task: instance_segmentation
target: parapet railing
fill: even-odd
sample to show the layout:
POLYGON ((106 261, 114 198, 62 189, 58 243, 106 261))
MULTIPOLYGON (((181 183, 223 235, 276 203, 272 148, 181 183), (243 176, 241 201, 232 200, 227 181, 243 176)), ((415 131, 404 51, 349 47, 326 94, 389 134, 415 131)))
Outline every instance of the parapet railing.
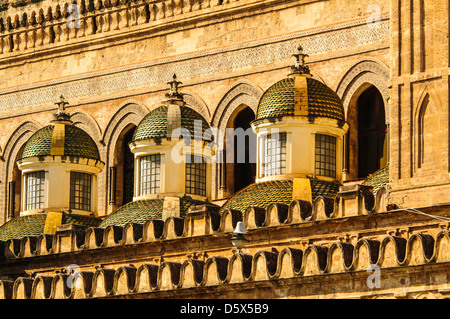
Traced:
POLYGON ((51 44, 61 43, 88 37, 95 34, 107 33, 147 24, 171 17, 178 16, 210 8, 224 5, 238 0, 160 0, 155 1, 149 0, 78 0, 72 4, 66 3, 52 7, 42 8, 37 11, 25 12, 21 15, 9 16, 0 19, 0 54, 31 50, 51 44))

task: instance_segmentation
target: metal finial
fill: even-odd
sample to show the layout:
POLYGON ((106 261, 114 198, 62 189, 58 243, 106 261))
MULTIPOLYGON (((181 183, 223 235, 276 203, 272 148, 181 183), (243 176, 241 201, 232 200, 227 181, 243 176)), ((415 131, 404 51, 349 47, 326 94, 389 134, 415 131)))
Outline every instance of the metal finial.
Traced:
POLYGON ((55 105, 58 105, 58 114, 65 113, 65 106, 69 104, 65 99, 63 95, 60 96, 60 101, 56 102, 55 101, 55 105))
POLYGON ((177 80, 176 74, 173 74, 173 80, 169 82, 166 83, 170 85, 170 92, 165 94, 166 98, 170 99, 171 100, 178 100, 182 99, 182 94, 178 92, 179 88, 179 85, 183 83, 177 80))
POLYGON ((296 61, 294 66, 291 66, 291 70, 290 70, 289 74, 310 74, 309 67, 305 65, 305 58, 310 56, 309 55, 304 53, 303 48, 300 44, 297 49, 297 53, 292 54, 296 61))
POLYGON ((170 85, 170 90, 169 94, 178 94, 178 89, 180 84, 182 84, 183 83, 178 81, 177 82, 176 77, 177 79, 176 74, 173 74, 173 80, 169 82, 166 83, 170 85))
POLYGON ((63 95, 61 95, 59 101, 54 104, 58 106, 58 110, 57 113, 53 115, 53 121, 57 121, 61 122, 62 121, 66 122, 70 122, 70 114, 66 113, 65 110, 65 106, 69 104, 65 99, 63 95))

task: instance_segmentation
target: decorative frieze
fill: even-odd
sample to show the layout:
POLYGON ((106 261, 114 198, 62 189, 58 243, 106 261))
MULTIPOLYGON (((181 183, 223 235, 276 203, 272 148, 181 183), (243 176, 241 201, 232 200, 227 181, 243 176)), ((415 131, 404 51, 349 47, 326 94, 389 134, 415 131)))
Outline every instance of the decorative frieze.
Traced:
POLYGON ((389 15, 383 15, 378 28, 374 28, 368 25, 365 19, 299 32, 263 40, 238 45, 187 54, 174 57, 169 57, 153 61, 75 76, 35 84, 0 90, 0 112, 32 107, 42 105, 53 104, 54 97, 64 92, 65 97, 73 101, 83 98, 95 96, 98 100, 102 95, 120 93, 130 90, 162 87, 168 81, 170 76, 175 73, 182 79, 198 78, 209 81, 220 75, 233 73, 248 72, 256 67, 288 61, 300 42, 304 48, 305 52, 320 59, 320 54, 327 54, 327 58, 349 55, 374 49, 373 45, 369 48, 362 46, 373 44, 377 46, 388 47, 385 43, 389 38, 389 15))

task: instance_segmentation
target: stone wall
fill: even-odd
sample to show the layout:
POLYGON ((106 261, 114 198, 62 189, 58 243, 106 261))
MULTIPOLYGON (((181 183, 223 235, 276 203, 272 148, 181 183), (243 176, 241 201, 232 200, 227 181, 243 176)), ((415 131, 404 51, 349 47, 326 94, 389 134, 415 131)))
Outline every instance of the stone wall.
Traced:
MULTIPOLYGON (((81 13, 84 27, 83 31, 65 28, 64 3, 44 2, 9 8, 2 12, 3 24, 10 20, 12 24, 0 34, 11 41, 2 40, 3 51, 0 55, 0 74, 3 80, 0 86, 0 124, 4 133, 0 137, 1 175, 0 196, 0 224, 7 220, 8 182, 12 180, 14 164, 20 148, 29 136, 39 128, 48 124, 57 107, 53 104, 62 93, 69 102, 68 111, 72 113, 75 124, 88 132, 95 140, 106 165, 99 177, 99 216, 105 215, 119 206, 108 204, 109 169, 115 162, 116 148, 124 131, 132 125, 137 125, 149 110, 159 106, 173 72, 183 83, 182 90, 189 104, 216 127, 225 128, 234 111, 244 104, 255 110, 262 92, 275 82, 284 77, 293 61, 291 56, 300 43, 310 56, 309 60, 312 73, 349 100, 360 81, 374 83, 384 90, 388 81, 380 70, 388 68, 390 58, 389 43, 390 26, 388 1, 377 1, 379 10, 371 11, 367 4, 357 1, 272 1, 198 2, 132 2, 127 5, 96 2, 81 13), (50 7, 52 14, 44 23, 32 25, 23 23, 23 13, 27 13, 27 20, 41 9, 47 14, 50 7), (51 29, 60 36, 47 43, 37 42, 33 34, 51 29), (115 13, 128 19, 117 30, 113 30, 115 13), (169 13, 153 12, 158 6, 169 13), (379 20, 373 18, 374 13, 380 13, 379 20), (139 10, 147 12, 144 16, 137 14, 139 10), (52 16, 61 11, 61 17, 52 16), (19 45, 12 47, 15 40, 19 45)), ((229 196, 213 185, 213 200, 229 196)), ((218 177, 214 166, 213 177, 217 182, 218 177)))
POLYGON ((391 98, 390 145, 391 153, 390 157, 392 188, 391 196, 393 202, 402 207, 426 206, 449 201, 449 157, 449 130, 448 109, 449 79, 448 75, 449 57, 448 23, 449 7, 447 2, 441 1, 428 2, 424 1, 393 1, 391 13, 391 98))

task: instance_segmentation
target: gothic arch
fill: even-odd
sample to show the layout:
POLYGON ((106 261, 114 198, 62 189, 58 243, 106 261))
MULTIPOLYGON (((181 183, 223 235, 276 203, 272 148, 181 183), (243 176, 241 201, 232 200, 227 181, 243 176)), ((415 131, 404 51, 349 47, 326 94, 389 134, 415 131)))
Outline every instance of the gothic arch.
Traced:
MULTIPOLYGON (((248 107, 256 114, 259 101, 263 94, 263 90, 257 86, 247 81, 238 81, 229 88, 221 99, 213 115, 211 122, 211 127, 220 129, 222 140, 217 141, 220 145, 224 142, 226 129, 231 121, 239 112, 248 107)), ((224 163, 213 166, 212 178, 217 181, 215 182, 213 188, 212 193, 219 197, 227 196, 231 195, 230 190, 224 186, 224 182, 227 178, 227 175, 224 163)), ((227 173, 230 173, 229 168, 227 173)))
POLYGON ((8 198, 7 199, 8 191, 8 185, 11 179, 13 174, 14 166, 18 154, 22 147, 31 136, 35 132, 42 127, 38 122, 30 120, 23 123, 12 133, 5 146, 3 153, 1 154, 1 158, 4 162, 1 179, 3 183, 2 191, 0 193, 1 198, 0 203, 0 210, 2 213, 2 217, 5 222, 7 220, 8 198))
POLYGON ((101 141, 106 146, 110 145, 116 135, 120 133, 123 128, 124 127, 131 123, 137 126, 142 119, 149 113, 149 108, 143 105, 138 102, 132 101, 127 101, 121 105, 118 111, 113 115, 104 132, 102 136, 101 141))
POLYGON ((103 179, 99 180, 99 187, 104 189, 103 195, 99 194, 99 198, 102 197, 105 207, 105 212, 112 211, 118 207, 113 199, 113 192, 115 195, 115 184, 110 182, 116 180, 116 175, 113 179, 110 174, 115 174, 110 171, 110 168, 116 166, 118 160, 116 157, 117 145, 124 136, 127 131, 133 126, 137 126, 144 117, 148 114, 149 110, 147 107, 134 101, 128 101, 121 105, 118 110, 113 116, 107 126, 103 134, 101 141, 105 146, 102 154, 105 159, 105 166, 102 173, 103 179), (102 187, 100 184, 100 180, 102 183, 102 187))
POLYGON ((82 129, 88 133, 93 139, 96 143, 98 148, 101 146, 99 142, 102 135, 101 129, 96 120, 89 114, 81 110, 77 110, 72 113, 70 117, 73 122, 73 125, 78 127, 82 129))
POLYGON ((338 84, 335 91, 342 100, 346 116, 348 116, 350 106, 365 89, 371 85, 375 86, 378 89, 382 96, 384 101, 386 118, 386 123, 389 124, 390 115, 389 110, 389 91, 388 84, 390 76, 390 71, 388 66, 381 62, 374 59, 365 59, 358 62, 351 67, 341 78, 341 80, 338 84))
POLYGON ((230 87, 226 92, 220 101, 213 115, 211 122, 212 127, 219 128, 223 133, 232 113, 243 104, 249 106, 254 112, 256 114, 259 101, 263 93, 263 90, 257 86, 247 81, 239 81, 230 87))
POLYGON ((430 146, 426 144, 432 143, 432 147, 440 141, 438 140, 444 140, 439 136, 441 129, 445 124, 441 122, 441 102, 439 96, 433 86, 428 84, 421 88, 421 89, 418 99, 414 105, 413 118, 413 139, 414 147, 413 145, 415 163, 414 164, 415 169, 423 167, 423 165, 431 161, 433 165, 438 164, 434 161, 440 161, 442 156, 437 151, 429 152, 427 159, 426 149, 430 146))
POLYGON ((431 84, 427 84, 420 88, 420 92, 414 104, 414 117, 416 120, 424 103, 427 98, 432 99, 430 100, 434 103, 432 104, 437 108, 436 111, 440 112, 441 110, 441 106, 442 104, 439 95, 435 89, 431 84))
POLYGON ((183 91, 184 92, 180 92, 183 94, 183 98, 187 105, 193 109, 205 118, 208 123, 211 121, 211 114, 207 104, 204 102, 205 101, 195 94, 191 92, 187 92, 183 91))

